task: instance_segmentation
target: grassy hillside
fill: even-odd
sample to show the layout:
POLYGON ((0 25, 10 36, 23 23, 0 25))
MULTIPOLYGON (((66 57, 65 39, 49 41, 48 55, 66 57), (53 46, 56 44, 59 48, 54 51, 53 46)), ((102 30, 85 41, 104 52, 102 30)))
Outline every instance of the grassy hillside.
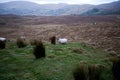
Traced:
POLYGON ((101 65, 102 71, 101 69, 102 75, 101 80, 112 80, 111 67, 111 62, 107 60, 107 58, 108 54, 105 52, 99 49, 94 48, 89 45, 87 45, 83 43, 69 43, 66 45, 56 44, 58 45, 45 44, 46 50, 46 58, 35 60, 34 56, 33 55, 33 46, 29 45, 27 47, 23 48, 17 48, 15 42, 7 42, 7 48, 2 50, 0 50, 0 80, 74 80, 72 73, 74 68, 79 64, 79 66, 81 62, 86 64, 87 65, 96 64, 101 65))

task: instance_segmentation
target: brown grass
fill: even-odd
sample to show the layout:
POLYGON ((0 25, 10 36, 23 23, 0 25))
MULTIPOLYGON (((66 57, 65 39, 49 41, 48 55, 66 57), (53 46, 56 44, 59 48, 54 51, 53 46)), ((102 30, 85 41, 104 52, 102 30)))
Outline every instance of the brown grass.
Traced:
POLYGON ((26 47, 27 44, 26 44, 25 40, 21 38, 17 38, 16 45, 17 43, 18 48, 21 48, 26 47))
POLYGON ((95 64, 96 65, 91 65, 88 67, 89 73, 89 80, 100 80, 101 75, 100 66, 95 64))
POLYGON ((55 16, 57 17, 50 16, 46 17, 42 16, 21 16, 23 17, 17 16, 13 16, 8 15, 10 16, 0 16, 0 21, 3 23, 5 23, 5 25, 0 24, 0 36, 6 37, 9 38, 15 38, 19 36, 27 36, 27 38, 32 39, 35 37, 42 39, 42 41, 49 42, 49 38, 54 35, 56 35, 56 38, 62 37, 66 37, 67 38, 69 42, 84 42, 98 47, 103 48, 107 51, 112 50, 116 50, 116 47, 115 47, 117 43, 113 39, 114 37, 119 36, 120 36, 120 20, 119 15, 111 16, 55 16), (92 24, 95 23, 97 24, 92 24))
POLYGON ((87 80, 88 76, 87 78, 87 69, 85 65, 84 64, 80 64, 80 65, 76 67, 76 68, 73 72, 74 80, 87 80))

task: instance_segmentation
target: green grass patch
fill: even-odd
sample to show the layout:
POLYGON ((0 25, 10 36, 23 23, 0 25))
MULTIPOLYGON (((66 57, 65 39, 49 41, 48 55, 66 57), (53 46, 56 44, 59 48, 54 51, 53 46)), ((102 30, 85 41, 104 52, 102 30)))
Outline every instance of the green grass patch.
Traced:
POLYGON ((23 48, 18 48, 16 44, 13 42, 8 42, 7 44, 7 48, 2 50, 0 50, 0 80, 74 80, 73 74, 72 73, 75 67, 82 62, 83 62, 89 65, 94 64, 98 64, 104 67, 102 71, 102 80, 112 80, 112 76, 111 69, 112 63, 109 61, 105 61, 106 58, 108 54, 105 52, 99 49, 93 48, 92 46, 81 43, 69 43, 66 45, 59 44, 53 45, 49 44, 45 44, 46 52, 46 58, 44 58, 36 60, 33 54, 33 46, 29 45, 23 48), (82 50, 82 54, 81 52, 82 50), (75 50, 77 51, 74 51, 75 50))

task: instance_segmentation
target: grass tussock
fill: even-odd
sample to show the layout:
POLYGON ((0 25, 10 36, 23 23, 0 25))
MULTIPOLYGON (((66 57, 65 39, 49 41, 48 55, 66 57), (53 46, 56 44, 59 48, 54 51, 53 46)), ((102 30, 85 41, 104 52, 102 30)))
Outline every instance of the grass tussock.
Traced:
POLYGON ((56 37, 54 36, 50 38, 51 44, 55 45, 56 43, 56 37))
POLYGON ((112 71, 114 79, 115 80, 120 80, 120 59, 118 58, 114 58, 113 62, 112 71))
POLYGON ((89 78, 89 80, 100 80, 101 73, 100 68, 100 66, 98 65, 91 65, 88 67, 89 73, 88 72, 89 78))
POLYGON ((81 64, 78 66, 76 68, 73 72, 74 80, 100 80, 101 78, 101 69, 100 65, 95 64, 93 65, 89 65, 88 67, 88 64, 84 64, 86 63, 82 64, 84 63, 81 64))
POLYGON ((17 43, 16 41, 18 48, 21 48, 26 47, 27 44, 26 44, 25 40, 21 38, 17 38, 17 43))
POLYGON ((36 59, 38 59, 46 56, 45 53, 45 45, 44 47, 43 42, 39 41, 36 41, 35 43, 34 52, 33 53, 36 59))
POLYGON ((1 41, 0 39, 0 49, 5 49, 6 43, 6 41, 1 41))
POLYGON ((85 64, 80 64, 80 65, 76 67, 76 68, 73 72, 74 79, 77 80, 87 80, 87 67, 86 69, 85 64))

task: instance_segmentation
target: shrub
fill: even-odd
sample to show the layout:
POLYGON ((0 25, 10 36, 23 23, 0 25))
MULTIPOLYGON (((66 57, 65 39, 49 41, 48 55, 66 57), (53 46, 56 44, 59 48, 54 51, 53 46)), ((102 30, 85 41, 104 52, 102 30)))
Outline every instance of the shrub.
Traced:
POLYGON ((0 39, 0 49, 5 49, 6 43, 6 41, 1 41, 0 39))
POLYGON ((73 72, 74 79, 77 80, 87 80, 87 68, 82 64, 76 68, 73 72))
POLYGON ((56 37, 54 36, 50 38, 51 42, 51 44, 54 44, 55 46, 56 42, 56 37))
POLYGON ((120 59, 116 58, 117 59, 114 59, 112 68, 112 72, 113 74, 114 80, 120 80, 120 59))
POLYGON ((26 46, 25 40, 24 40, 20 38, 17 39, 17 44, 18 48, 22 48, 26 46))
POLYGON ((99 65, 90 65, 88 68, 89 74, 88 72, 89 78, 89 80, 100 80, 100 77, 101 73, 99 65))
POLYGON ((36 41, 35 47, 34 48, 34 52, 33 53, 36 59, 38 59, 46 56, 45 53, 45 47, 41 41, 36 41))

